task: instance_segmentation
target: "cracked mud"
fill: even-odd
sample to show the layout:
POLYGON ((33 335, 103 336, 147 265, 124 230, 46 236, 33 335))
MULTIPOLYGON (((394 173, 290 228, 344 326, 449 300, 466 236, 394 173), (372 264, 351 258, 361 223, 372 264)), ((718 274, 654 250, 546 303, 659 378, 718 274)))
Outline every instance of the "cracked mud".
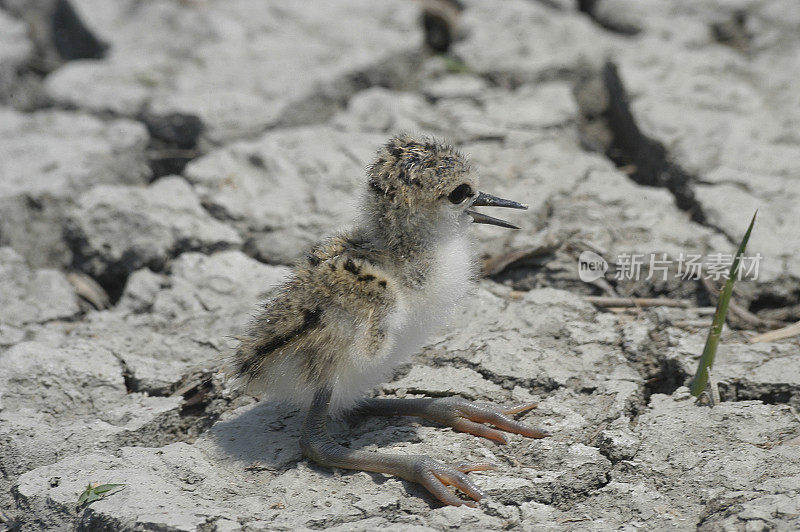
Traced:
POLYGON ((798 338, 750 344, 768 324, 800 321, 800 104, 795 82, 800 71, 800 8, 791 2, 505 0, 499 4, 464 0, 457 32, 441 37, 412 1, 218 2, 62 0, 0 0, 0 530, 448 530, 576 530, 580 529, 787 530, 800 528, 800 346, 798 338), (298 443, 301 412, 232 391, 216 372, 259 301, 283 280, 303 247, 352 219, 365 168, 379 143, 399 131, 418 131, 449 139, 470 156, 486 188, 504 197, 524 198, 531 208, 513 219, 523 230, 511 234, 477 226, 474 233, 486 270, 469 309, 374 394, 388 397, 449 396, 506 404, 539 401, 522 419, 553 434, 542 441, 512 437, 506 447, 415 419, 343 418, 332 423, 333 436, 352 447, 429 455, 444 462, 491 461, 499 467, 470 475, 489 495, 477 509, 441 507, 419 486, 378 474, 327 470, 302 459, 298 443), (623 253, 730 253, 756 207, 760 214, 749 249, 764 256, 758 280, 737 285, 735 300, 745 312, 729 320, 715 368, 724 402, 713 409, 696 405, 685 387, 695 370, 715 294, 698 281, 618 280, 588 284, 578 279, 577 256, 587 248, 611 260, 623 253), (623 310, 598 308, 584 300, 589 295, 676 298, 688 306, 623 310), (88 482, 125 483, 125 488, 82 509, 75 504, 88 482))

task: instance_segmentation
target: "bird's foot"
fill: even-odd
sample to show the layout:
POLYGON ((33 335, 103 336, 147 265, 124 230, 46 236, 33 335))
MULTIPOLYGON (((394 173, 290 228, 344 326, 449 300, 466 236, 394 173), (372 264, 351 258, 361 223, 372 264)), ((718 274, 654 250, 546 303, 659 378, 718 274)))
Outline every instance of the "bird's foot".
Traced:
MULTIPOLYGON (((467 476, 468 472, 494 469, 493 465, 486 463, 465 463, 452 467, 426 456, 391 455, 346 448, 335 442, 328 433, 326 426, 331 394, 330 390, 324 389, 317 393, 302 426, 300 444, 304 455, 321 465, 390 474, 421 484, 433 495, 445 504, 457 506, 466 505, 473 506, 485 495, 467 476), (472 501, 460 499, 446 487, 452 486, 470 497, 472 501)), ((535 408, 535 403, 528 403, 505 409, 492 405, 471 402, 458 397, 445 398, 393 399, 373 399, 364 401, 359 407, 361 413, 379 415, 413 415, 435 420, 460 430, 505 443, 505 434, 482 424, 489 423, 501 430, 535 438, 544 438, 547 434, 518 422, 508 416, 535 408)))
POLYGON ((466 505, 472 507, 476 506, 475 501, 480 501, 486 494, 471 481, 464 473, 494 469, 493 464, 483 463, 464 463, 454 466, 450 466, 426 456, 406 457, 411 461, 410 466, 412 473, 411 477, 406 479, 419 483, 444 504, 456 506, 466 505), (469 501, 459 498, 445 486, 452 486, 469 496, 474 501, 469 501))
POLYGON ((505 408, 489 403, 480 403, 469 401, 460 397, 434 398, 418 415, 427 419, 439 422, 460 431, 483 437, 504 444, 508 441, 505 434, 501 431, 518 434, 531 438, 543 438, 549 436, 547 432, 531 427, 517 421, 510 416, 536 408, 537 403, 526 403, 511 407, 505 408), (497 428, 490 427, 485 424, 489 424, 497 428))

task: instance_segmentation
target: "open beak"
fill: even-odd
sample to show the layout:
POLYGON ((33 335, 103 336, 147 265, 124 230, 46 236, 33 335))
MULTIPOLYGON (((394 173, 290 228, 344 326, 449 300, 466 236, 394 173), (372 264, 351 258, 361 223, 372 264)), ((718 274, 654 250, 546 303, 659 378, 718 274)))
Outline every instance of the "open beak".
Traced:
MULTIPOLYGON (((500 198, 480 191, 475 199, 469 207, 483 206, 504 207, 518 209, 528 209, 527 205, 510 200, 500 198)), ((518 229, 520 228, 506 221, 477 212, 470 208, 464 211, 472 217, 474 223, 488 224, 513 229, 518 229)))

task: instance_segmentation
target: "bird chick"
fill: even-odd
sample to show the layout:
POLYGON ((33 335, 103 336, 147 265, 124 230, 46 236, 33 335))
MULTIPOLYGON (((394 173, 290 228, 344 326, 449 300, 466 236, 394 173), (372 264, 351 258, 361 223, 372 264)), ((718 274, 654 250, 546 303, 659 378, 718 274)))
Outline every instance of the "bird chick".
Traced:
POLYGON ((468 230, 472 222, 515 228, 511 223, 474 211, 477 206, 496 206, 523 209, 527 206, 478 191, 478 177, 465 158, 454 149, 433 139, 398 136, 382 147, 369 169, 361 216, 355 228, 336 235, 312 248, 298 264, 291 277, 255 317, 232 361, 234 373, 252 389, 296 404, 308 411, 301 432, 301 447, 306 457, 327 466, 392 474, 421 484, 442 502, 453 505, 475 504, 458 497, 445 487, 450 484, 477 501, 484 493, 463 473, 492 468, 482 463, 451 467, 425 456, 402 456, 347 449, 335 442, 326 430, 328 415, 351 410, 363 415, 413 415, 443 423, 454 428, 503 443, 507 442, 502 430, 538 439, 547 435, 508 416, 535 407, 534 403, 506 409, 497 406, 473 403, 460 398, 362 399, 362 394, 390 376, 391 371, 422 347, 431 334, 448 322, 475 284, 478 270, 468 230))

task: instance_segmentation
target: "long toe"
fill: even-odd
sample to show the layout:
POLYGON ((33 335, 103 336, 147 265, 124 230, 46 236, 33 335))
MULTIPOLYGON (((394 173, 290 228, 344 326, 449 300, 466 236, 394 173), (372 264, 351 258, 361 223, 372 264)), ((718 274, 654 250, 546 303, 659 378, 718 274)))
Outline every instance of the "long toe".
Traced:
POLYGON ((476 471, 482 471, 493 470, 497 468, 494 464, 486 462, 480 462, 476 463, 470 462, 463 462, 456 465, 456 469, 464 473, 476 471))
POLYGON ((425 417, 441 422, 452 427, 457 430, 492 440, 501 443, 507 443, 507 439, 503 432, 518 434, 531 438, 543 438, 549 436, 547 432, 531 427, 512 418, 511 415, 527 411, 536 407, 536 403, 526 403, 509 408, 505 408, 492 404, 471 402, 462 398, 454 397, 435 401, 431 404, 425 417))
POLYGON ((430 471, 423 474, 417 481, 422 485, 435 497, 441 502, 447 505, 458 506, 465 504, 475 507, 475 504, 470 501, 466 501, 461 499, 448 490, 444 483, 435 475, 430 471))
POLYGON ((490 424, 504 431, 521 435, 531 438, 544 438, 550 434, 522 423, 510 417, 505 412, 495 405, 487 404, 478 405, 474 404, 469 409, 469 420, 477 422, 490 424))
POLYGON ((456 506, 467 505, 473 507, 477 506, 474 501, 479 501, 485 496, 484 492, 467 477, 466 472, 484 470, 494 468, 489 464, 484 463, 466 464, 461 464, 456 468, 437 461, 427 456, 410 457, 413 462, 412 468, 414 472, 414 478, 410 479, 421 484, 433 495, 444 504, 456 506), (452 486, 470 497, 473 501, 461 499, 448 489, 447 486, 452 486))
POLYGON ((509 415, 514 415, 534 409, 538 407, 538 402, 528 402, 526 403, 522 403, 518 405, 511 407, 506 408, 502 410, 503 413, 509 415))
POLYGON ((465 474, 453 468, 448 467, 447 469, 433 472, 440 481, 447 485, 453 486, 463 492, 477 502, 485 496, 485 495, 465 474))
POLYGON ((464 418, 460 418, 452 424, 452 428, 458 431, 468 433, 477 436, 486 438, 497 442, 501 444, 507 444, 508 442, 507 437, 500 431, 483 424, 474 422, 464 418))
MULTIPOLYGON (((480 423, 488 423, 504 431, 521 435, 531 438, 543 438, 549 436, 549 434, 541 430, 529 426, 509 417, 506 411, 495 405, 489 404, 479 404, 471 403, 465 410, 465 417, 472 421, 480 423)), ((518 406, 516 411, 525 411, 526 409, 520 410, 518 406)))

